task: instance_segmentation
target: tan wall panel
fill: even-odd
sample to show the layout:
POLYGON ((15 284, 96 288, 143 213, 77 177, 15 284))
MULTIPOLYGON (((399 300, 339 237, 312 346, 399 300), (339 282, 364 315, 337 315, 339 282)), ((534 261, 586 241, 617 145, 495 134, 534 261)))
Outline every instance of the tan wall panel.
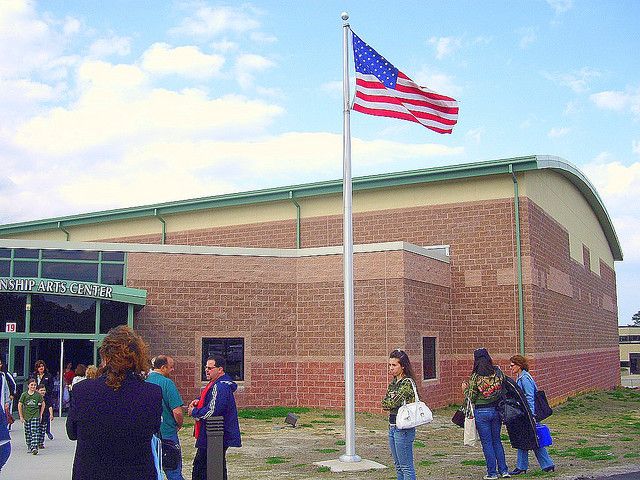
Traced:
POLYGON ((528 197, 532 200, 566 229, 569 235, 570 253, 571 257, 579 263, 583 263, 583 244, 590 250, 590 270, 600 275, 600 259, 612 268, 614 267, 613 258, 608 242, 597 218, 589 204, 577 188, 561 175, 547 169, 539 171, 528 172, 519 176, 520 182, 520 194, 528 197))

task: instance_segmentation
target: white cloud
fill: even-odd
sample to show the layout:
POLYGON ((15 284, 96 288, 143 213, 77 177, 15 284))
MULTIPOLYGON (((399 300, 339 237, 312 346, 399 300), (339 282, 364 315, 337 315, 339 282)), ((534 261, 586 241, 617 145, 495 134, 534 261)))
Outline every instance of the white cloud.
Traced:
POLYGON ((430 67, 424 66, 413 78, 414 81, 420 85, 428 88, 440 94, 450 96, 455 98, 461 95, 463 88, 455 84, 453 78, 448 75, 441 73, 430 67))
POLYGON ((274 43, 278 41, 278 40, 276 36, 267 34, 263 32, 251 32, 250 37, 251 40, 257 43, 263 44, 268 43, 274 43))
MULTIPOLYGON (((53 20, 39 16, 33 7, 32 2, 22 1, 1 1, 0 6, 0 76, 12 78, 19 77, 34 70, 41 70, 53 59, 62 53, 65 47, 65 32, 57 32, 53 20)), ((67 34, 72 34, 76 31, 71 31, 67 34)))
POLYGON ((460 38, 448 37, 431 37, 428 41, 428 43, 435 46, 437 59, 442 59, 453 54, 456 50, 460 49, 462 45, 462 41, 460 38))
POLYGON ((558 138, 566 136, 570 131, 570 129, 566 127, 553 127, 548 133, 548 137, 551 138, 558 138))
POLYGON ((601 196, 614 225, 622 246, 625 257, 625 263, 640 261, 640 215, 640 162, 636 162, 626 166, 607 152, 603 152, 591 163, 581 168, 592 182, 601 196))
POLYGON ((520 36, 520 40, 519 42, 520 48, 524 49, 526 48, 537 40, 537 30, 533 27, 525 27, 518 30, 517 32, 520 36))
POLYGON ((585 67, 579 70, 567 73, 553 73, 543 72, 543 76, 557 84, 569 88, 578 94, 585 93, 591 89, 589 85, 590 81, 601 76, 600 72, 594 69, 587 67, 585 67))
POLYGON ((104 145, 124 145, 132 142, 143 143, 159 138, 167 139, 206 135, 220 138, 229 137, 247 130, 260 131, 283 111, 279 106, 238 96, 228 96, 217 98, 208 98, 204 92, 194 89, 177 92, 164 89, 151 89, 144 71, 134 65, 112 65, 105 62, 86 62, 78 71, 78 82, 81 89, 80 97, 73 105, 55 108, 20 125, 15 138, 17 145, 28 150, 50 155, 65 155, 104 145))
POLYGON ((91 57, 98 58, 107 57, 115 54, 121 56, 127 56, 131 51, 130 38, 113 35, 107 38, 102 38, 95 41, 92 44, 89 48, 89 54, 91 57))
POLYGON ((211 55, 203 53, 196 46, 185 46, 173 48, 165 43, 155 43, 148 49, 144 53, 142 57, 142 68, 147 71, 154 74, 164 75, 175 74, 190 78, 203 79, 212 77, 218 75, 225 61, 224 57, 216 54, 211 55))
POLYGON ((481 142, 483 135, 484 137, 485 129, 482 127, 477 127, 479 128, 470 129, 466 132, 465 136, 468 140, 472 141, 477 144, 481 142))
POLYGON ((241 54, 236 58, 235 68, 236 76, 239 83, 244 89, 252 86, 254 79, 256 73, 263 71, 274 66, 274 62, 260 55, 254 54, 241 54))
POLYGON ((573 0, 547 0, 547 2, 554 10, 558 14, 564 13, 573 8, 573 0))
POLYGON ((260 27, 260 23, 254 18, 256 13, 254 9, 245 4, 239 7, 234 7, 222 6, 216 7, 202 6, 198 8, 193 15, 183 20, 179 26, 172 29, 170 33, 177 35, 187 35, 199 38, 213 38, 225 32, 239 33, 243 33, 255 30, 260 27))
POLYGON ((598 107, 605 110, 622 111, 628 110, 635 116, 640 117, 640 88, 629 88, 625 91, 605 91, 593 94, 590 97, 591 101, 598 107))
POLYGON ((638 140, 633 140, 632 143, 632 149, 633 153, 640 155, 640 141, 638 140))
POLYGON ((235 42, 230 41, 225 39, 217 42, 213 42, 211 45, 212 49, 219 52, 226 53, 238 49, 239 45, 235 42))

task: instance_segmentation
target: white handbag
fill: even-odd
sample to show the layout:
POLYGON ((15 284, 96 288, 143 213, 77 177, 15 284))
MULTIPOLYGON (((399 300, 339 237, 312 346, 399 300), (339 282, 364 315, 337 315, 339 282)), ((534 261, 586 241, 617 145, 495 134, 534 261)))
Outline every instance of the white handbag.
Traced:
POLYGON ((467 400, 467 416, 465 417, 464 428, 463 444, 466 446, 475 446, 477 441, 479 440, 479 437, 476 426, 473 406, 470 401, 467 400))
POLYGON ((434 419, 431 410, 423 402, 419 401, 417 390, 414 381, 409 377, 413 388, 415 397, 415 402, 411 403, 405 403, 401 406, 399 408, 396 418, 396 428, 401 429, 406 429, 413 428, 417 426, 429 423, 434 419))

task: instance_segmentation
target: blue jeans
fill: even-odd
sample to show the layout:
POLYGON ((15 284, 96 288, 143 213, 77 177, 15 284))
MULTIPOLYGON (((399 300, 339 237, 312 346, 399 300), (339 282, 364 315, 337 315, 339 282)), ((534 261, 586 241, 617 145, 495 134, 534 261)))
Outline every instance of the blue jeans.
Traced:
POLYGON ((501 425, 501 420, 496 409, 492 407, 487 408, 476 408, 474 411, 477 431, 481 441, 483 452, 487 466, 487 472, 490 477, 509 472, 506 462, 504 449, 500 437, 501 425))
POLYGON ((397 480, 416 480, 416 476, 413 459, 413 443, 415 439, 416 432, 416 428, 404 429, 399 429, 394 425, 390 425, 389 430, 389 446, 394 463, 397 475, 397 480))
MULTIPOLYGON (((168 480, 184 480, 182 473, 182 456, 181 454, 178 466, 175 470, 165 470, 164 472, 168 480)), ((173 440, 180 447, 179 439, 177 432, 173 435, 163 437, 166 439, 173 440)))
MULTIPOLYGON (((542 469, 550 467, 554 465, 554 464, 547 451, 545 447, 541 447, 533 450, 539 464, 542 469)), ((517 454, 517 460, 516 467, 521 470, 528 470, 529 464, 529 459, 528 450, 524 450, 518 449, 517 454)))

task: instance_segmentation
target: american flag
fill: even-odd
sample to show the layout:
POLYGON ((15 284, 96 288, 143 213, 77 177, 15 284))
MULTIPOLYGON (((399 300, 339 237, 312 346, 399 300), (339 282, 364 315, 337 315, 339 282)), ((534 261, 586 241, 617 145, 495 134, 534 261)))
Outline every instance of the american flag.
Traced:
POLYGON ((427 88, 418 85, 352 32, 352 41, 354 53, 356 76, 356 93, 353 105, 353 110, 372 115, 396 118, 419 123, 436 132, 449 135, 458 118, 458 102, 454 99, 437 93, 427 88))

